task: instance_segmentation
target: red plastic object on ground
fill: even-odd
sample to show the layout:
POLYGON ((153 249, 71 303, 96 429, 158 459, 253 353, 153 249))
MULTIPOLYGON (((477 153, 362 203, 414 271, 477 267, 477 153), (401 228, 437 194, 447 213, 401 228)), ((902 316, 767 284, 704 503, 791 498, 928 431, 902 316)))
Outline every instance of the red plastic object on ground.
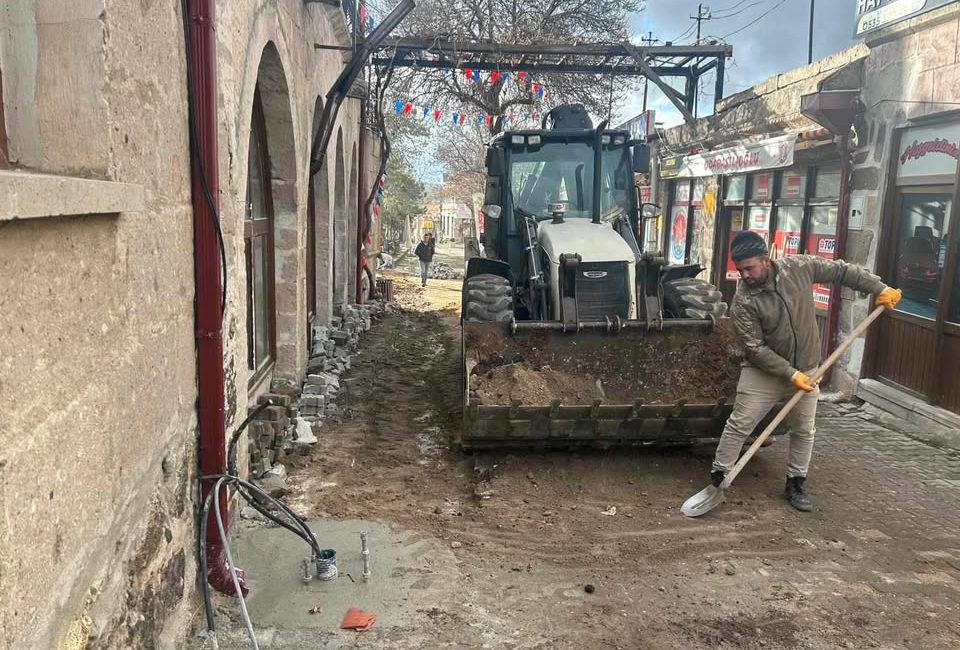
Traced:
POLYGON ((373 625, 376 618, 374 614, 368 613, 356 608, 349 608, 342 621, 340 627, 342 629, 353 629, 359 632, 369 630, 373 625))

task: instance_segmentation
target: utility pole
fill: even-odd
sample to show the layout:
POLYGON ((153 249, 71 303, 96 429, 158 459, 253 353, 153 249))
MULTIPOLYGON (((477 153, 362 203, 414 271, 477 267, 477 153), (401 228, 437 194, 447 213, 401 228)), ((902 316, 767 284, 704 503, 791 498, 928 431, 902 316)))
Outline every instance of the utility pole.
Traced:
POLYGON ((809 24, 808 43, 808 65, 812 64, 813 56, 813 42, 814 22, 815 0, 810 0, 809 24))
MULTIPOLYGON (((661 40, 653 38, 651 30, 646 38, 640 38, 645 47, 653 46, 661 40)), ((648 80, 645 76, 644 81, 643 99, 642 110, 645 113, 647 109, 648 85, 648 80)))
MULTIPOLYGON (((689 17, 697 21, 697 30, 696 45, 700 45, 701 35, 701 28, 703 20, 709 20, 712 18, 709 7, 705 7, 702 3, 698 5, 698 12, 696 16, 689 17)), ((694 84, 693 93, 694 97, 693 104, 693 112, 695 117, 698 113, 699 77, 696 77, 694 84)))

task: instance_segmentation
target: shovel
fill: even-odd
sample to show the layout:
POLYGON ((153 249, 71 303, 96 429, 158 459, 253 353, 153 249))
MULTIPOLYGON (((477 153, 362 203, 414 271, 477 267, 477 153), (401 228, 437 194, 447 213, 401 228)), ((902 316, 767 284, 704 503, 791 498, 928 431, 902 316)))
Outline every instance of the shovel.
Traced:
MULTIPOLYGON (((724 492, 767 438, 782 421, 805 394, 803 390, 798 390, 783 407, 737 462, 718 487, 710 485, 686 500, 681 507, 681 512, 688 517, 696 517, 709 512, 724 501, 724 492)), ((861 322, 814 373, 811 378, 811 383, 817 383, 831 366, 886 308, 879 305, 861 322)))

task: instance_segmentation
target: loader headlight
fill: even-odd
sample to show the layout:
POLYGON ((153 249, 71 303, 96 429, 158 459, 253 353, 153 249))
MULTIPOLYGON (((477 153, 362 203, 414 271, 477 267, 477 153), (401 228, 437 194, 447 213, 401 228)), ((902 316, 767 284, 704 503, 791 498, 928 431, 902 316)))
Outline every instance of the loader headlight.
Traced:
POLYGON ((517 145, 522 146, 525 140, 524 136, 520 135, 512 135, 511 138, 511 145, 517 145))
POLYGON ((530 146, 539 146, 541 143, 541 137, 538 135, 532 135, 528 137, 527 141, 530 146))
POLYGON ((625 136, 619 136, 615 137, 614 142, 616 145, 620 145, 624 144, 626 140, 625 136))
POLYGON ((601 143, 604 145, 609 145, 611 140, 610 136, 608 135, 602 135, 601 138, 601 143))

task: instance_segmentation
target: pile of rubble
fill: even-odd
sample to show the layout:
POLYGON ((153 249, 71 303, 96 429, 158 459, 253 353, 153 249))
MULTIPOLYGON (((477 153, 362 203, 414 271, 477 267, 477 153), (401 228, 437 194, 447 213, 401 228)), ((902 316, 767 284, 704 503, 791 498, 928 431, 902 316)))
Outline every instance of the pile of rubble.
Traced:
POLYGON ((344 305, 340 311, 340 315, 333 317, 330 328, 323 326, 314 326, 313 331, 311 356, 307 365, 305 380, 300 401, 300 416, 317 419, 336 413, 335 397, 340 388, 339 376, 350 368, 352 354, 358 346, 361 333, 370 330, 373 312, 382 310, 382 306, 377 302, 358 306, 344 305))
POLYGON ((439 279, 463 279, 463 273, 461 270, 457 270, 445 263, 439 262, 433 262, 430 267, 428 274, 428 278, 439 279))
POLYGON ((387 308, 383 303, 375 301, 364 305, 343 305, 329 326, 313 326, 311 355, 307 364, 305 381, 301 387, 292 387, 288 394, 273 392, 259 397, 259 403, 271 402, 249 426, 249 472, 271 496, 278 497, 286 493, 286 471, 282 462, 288 454, 302 454, 319 441, 313 431, 324 417, 337 415, 336 397, 340 390, 340 375, 351 368, 351 356, 358 346, 361 334, 370 329, 373 315, 387 308))

